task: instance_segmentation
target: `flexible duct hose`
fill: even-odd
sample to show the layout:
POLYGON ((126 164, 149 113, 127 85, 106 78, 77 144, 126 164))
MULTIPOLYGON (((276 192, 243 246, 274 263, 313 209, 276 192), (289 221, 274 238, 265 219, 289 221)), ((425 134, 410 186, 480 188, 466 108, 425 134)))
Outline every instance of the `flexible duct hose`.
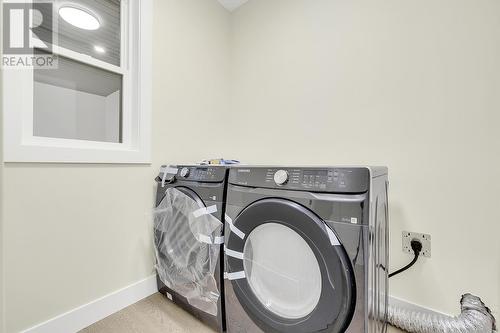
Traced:
POLYGON ((492 333, 496 328, 496 322, 490 311, 481 300, 480 298, 466 293, 461 300, 461 314, 456 317, 449 317, 444 315, 423 313, 418 311, 400 308, 389 304, 388 315, 388 319, 389 323, 408 332, 415 333, 492 333))

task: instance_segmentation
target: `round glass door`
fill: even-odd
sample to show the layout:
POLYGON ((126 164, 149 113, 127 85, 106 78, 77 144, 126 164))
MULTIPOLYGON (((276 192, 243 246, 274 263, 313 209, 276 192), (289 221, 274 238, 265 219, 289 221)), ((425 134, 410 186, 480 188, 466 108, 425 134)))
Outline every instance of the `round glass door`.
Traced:
POLYGON ((202 200, 192 190, 182 187, 166 189, 165 196, 158 207, 158 212, 155 216, 155 244, 158 254, 158 265, 164 268, 168 273, 168 278, 172 284, 186 284, 186 281, 198 280, 204 278, 209 268, 209 246, 199 241, 191 229, 189 221, 189 216, 196 210, 205 206, 202 200))
POLYGON ((302 318, 308 315, 316 308, 321 296, 322 281, 320 267, 314 254, 307 242, 295 231, 281 224, 275 223, 268 223, 255 228, 249 235, 244 247, 244 270, 251 289, 257 298, 268 310, 281 317, 289 319, 295 319, 302 318))
POLYGON ((276 333, 332 332, 343 332, 351 321, 355 306, 356 292, 353 270, 347 253, 336 237, 335 232, 321 219, 307 208, 293 201, 276 198, 267 198, 252 203, 241 211, 232 224, 242 232, 236 233, 229 231, 226 241, 226 267, 232 290, 245 312, 262 331, 276 333))
POLYGON ((200 243, 192 231, 189 222, 189 216, 194 210, 204 207, 205 205, 194 192, 186 188, 180 187, 168 189, 170 196, 171 213, 165 216, 169 219, 169 230, 164 235, 167 248, 167 256, 172 260, 171 264, 180 270, 185 269, 191 272, 192 268, 199 268, 204 266, 208 258, 208 244, 200 243))

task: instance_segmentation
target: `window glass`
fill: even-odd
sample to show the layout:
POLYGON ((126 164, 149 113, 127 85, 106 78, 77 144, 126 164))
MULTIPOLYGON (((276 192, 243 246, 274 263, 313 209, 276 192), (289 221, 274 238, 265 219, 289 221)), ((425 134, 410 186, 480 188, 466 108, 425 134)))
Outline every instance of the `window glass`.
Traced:
POLYGON ((305 317, 313 311, 318 304, 321 294, 322 282, 319 264, 312 250, 304 239, 292 229, 277 223, 267 223, 256 228, 249 235, 244 247, 244 268, 248 283, 258 300, 269 310, 279 316, 290 319, 297 319, 305 317))
POLYGON ((65 58, 59 57, 58 69, 34 69, 33 129, 33 136, 121 143, 122 95, 122 76, 117 74, 65 58))
MULTIPOLYGON (((121 25, 120 12, 120 0, 76 0, 74 1, 54 1, 53 11, 52 15, 57 21, 57 35, 54 39, 57 45, 70 50, 87 55, 114 65, 120 66, 121 25), (64 19, 65 16, 60 14, 62 8, 70 8, 69 17, 78 20, 82 18, 78 16, 78 12, 71 9, 76 9, 80 11, 80 16, 90 15, 90 21, 85 29, 78 27, 70 23, 64 19), (93 20, 97 20, 98 24, 93 26, 93 20)), ((51 40, 46 36, 50 36, 52 27, 44 26, 43 22, 38 30, 37 28, 37 36, 43 40, 51 40)), ((44 17, 49 13, 41 13, 44 17)), ((87 22, 83 20, 84 27, 87 22)))

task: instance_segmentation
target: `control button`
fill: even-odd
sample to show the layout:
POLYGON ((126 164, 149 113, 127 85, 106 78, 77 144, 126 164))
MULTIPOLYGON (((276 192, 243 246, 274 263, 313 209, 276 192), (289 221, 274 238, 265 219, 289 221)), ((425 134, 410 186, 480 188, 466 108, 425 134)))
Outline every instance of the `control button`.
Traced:
POLYGON ((289 178, 288 172, 285 170, 278 170, 274 175, 274 180, 277 185, 282 185, 286 184, 289 178))
POLYGON ((180 173, 181 177, 186 178, 189 176, 190 170, 187 168, 182 168, 180 173))

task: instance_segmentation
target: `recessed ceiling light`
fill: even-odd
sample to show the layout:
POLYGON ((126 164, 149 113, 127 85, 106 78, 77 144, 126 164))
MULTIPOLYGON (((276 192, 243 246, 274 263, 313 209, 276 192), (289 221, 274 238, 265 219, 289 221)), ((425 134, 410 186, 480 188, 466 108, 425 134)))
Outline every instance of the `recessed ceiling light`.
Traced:
POLYGON ((100 23, 97 17, 89 11, 87 10, 69 6, 64 6, 59 9, 59 14, 65 21, 74 26, 86 30, 96 30, 100 28, 100 23))
POLYGON ((97 53, 101 53, 102 54, 106 52, 105 48, 96 45, 95 47, 94 45, 94 49, 97 53))

